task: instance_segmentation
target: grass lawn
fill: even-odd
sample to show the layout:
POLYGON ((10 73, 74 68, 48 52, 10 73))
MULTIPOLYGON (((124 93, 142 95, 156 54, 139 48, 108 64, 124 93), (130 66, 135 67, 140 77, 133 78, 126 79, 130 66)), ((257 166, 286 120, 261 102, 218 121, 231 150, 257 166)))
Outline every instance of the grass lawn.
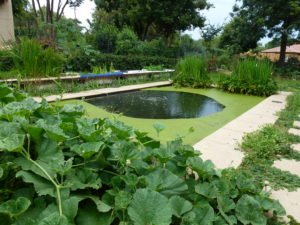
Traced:
POLYGON ((226 93, 215 89, 198 89, 186 88, 164 87, 162 88, 151 88, 151 90, 178 91, 200 94, 213 98, 222 104, 226 106, 226 107, 223 111, 206 117, 190 119, 142 119, 132 118, 116 114, 110 113, 102 109, 80 100, 71 100, 62 102, 58 104, 73 103, 85 106, 87 116, 94 118, 96 117, 105 118, 114 118, 142 131, 147 132, 150 136, 163 142, 174 139, 179 136, 183 138, 184 143, 189 144, 194 144, 232 120, 257 104, 265 98, 252 96, 246 96, 235 94, 226 93), (158 137, 152 125, 156 122, 163 124, 166 128, 162 131, 158 137))

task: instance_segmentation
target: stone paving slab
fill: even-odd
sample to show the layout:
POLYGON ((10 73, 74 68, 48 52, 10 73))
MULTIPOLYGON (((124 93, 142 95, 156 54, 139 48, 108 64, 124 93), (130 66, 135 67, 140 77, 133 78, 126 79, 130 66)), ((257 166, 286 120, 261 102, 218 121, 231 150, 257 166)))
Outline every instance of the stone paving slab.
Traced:
MULTIPOLYGON (((273 165, 275 167, 281 170, 288 171, 291 173, 296 175, 300 177, 300 161, 284 159, 280 159, 282 160, 276 160, 273 165)), ((299 212, 300 214, 300 211, 299 212)))
POLYGON ((300 144, 295 144, 291 145, 291 148, 296 151, 300 152, 300 144))
MULTIPOLYGON (((163 81, 159 82, 156 82, 143 84, 133 85, 129 85, 120 87, 112 88, 106 88, 91 90, 74 93, 68 93, 61 95, 53 95, 45 97, 45 99, 49 102, 60 100, 80 99, 82 98, 96 96, 105 95, 115 93, 131 91, 143 89, 147 88, 164 86, 171 85, 173 81, 163 81)), ((40 102, 43 99, 40 97, 34 97, 35 100, 40 102)))
POLYGON ((298 128, 300 128, 300 121, 294 121, 293 126, 293 127, 298 128))
POLYGON ((285 189, 281 190, 275 191, 273 190, 271 193, 271 198, 272 198, 279 201, 282 204, 286 211, 287 215, 291 215, 298 221, 300 221, 300 189, 297 189, 297 191, 291 192, 285 189))
POLYGON ((275 123, 278 118, 278 113, 285 108, 286 102, 286 98, 291 93, 285 92, 281 92, 267 98, 263 101, 251 109, 213 133, 194 145, 194 148, 202 153, 202 158, 211 160, 217 168, 236 167, 240 164, 243 158, 243 153, 241 152, 237 153, 238 144, 242 141, 243 136, 248 133, 252 132, 267 124, 271 124, 275 123), (222 144, 227 151, 222 152, 222 148, 222 144), (220 144, 217 146, 210 143, 212 143, 220 144), (220 158, 224 158, 223 162, 220 158))
POLYGON ((288 131, 288 133, 298 136, 300 136, 300 129, 290 128, 288 131))

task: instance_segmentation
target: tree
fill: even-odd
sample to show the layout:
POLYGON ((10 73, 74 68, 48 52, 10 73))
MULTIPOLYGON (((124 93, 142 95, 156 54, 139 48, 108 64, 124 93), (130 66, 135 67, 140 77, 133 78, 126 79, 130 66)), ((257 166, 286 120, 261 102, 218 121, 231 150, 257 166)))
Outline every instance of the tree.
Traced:
MULTIPOLYGON (((246 12, 251 15, 258 20, 264 21, 264 26, 268 29, 270 38, 271 37, 279 33, 281 41, 280 46, 281 47, 279 63, 283 65, 285 61, 286 48, 288 41, 288 37, 294 32, 295 28, 299 28, 300 20, 300 0, 274 0, 270 1, 254 0, 237 0, 242 2, 242 6, 237 10, 241 11, 246 12)), ((251 36, 253 33, 251 31, 251 36)))
POLYGON ((232 54, 236 54, 249 51, 248 50, 256 48, 259 40, 264 37, 266 32, 263 26, 263 21, 255 19, 249 14, 244 11, 242 11, 233 16, 230 22, 225 25, 220 37, 220 41, 219 46, 221 48, 226 49, 232 54))
POLYGON ((198 11, 209 8, 211 5, 205 0, 166 0, 162 1, 152 0, 121 0, 117 1, 113 0, 95 0, 97 7, 103 9, 107 12, 114 15, 114 22, 119 29, 123 28, 126 25, 132 28, 141 40, 147 40, 161 36, 168 38, 178 31, 187 29, 193 27, 203 27, 205 18, 198 11), (149 33, 154 30, 157 34, 157 36, 150 36, 149 33))
POLYGON ((79 7, 82 3, 85 0, 60 0, 56 1, 52 0, 46 0, 46 4, 45 8, 41 6, 41 1, 39 0, 31 0, 31 3, 33 11, 36 17, 38 17, 44 24, 49 25, 50 25, 50 38, 55 41, 55 32, 54 23, 58 21, 62 18, 64 11, 67 6, 74 7, 79 7))

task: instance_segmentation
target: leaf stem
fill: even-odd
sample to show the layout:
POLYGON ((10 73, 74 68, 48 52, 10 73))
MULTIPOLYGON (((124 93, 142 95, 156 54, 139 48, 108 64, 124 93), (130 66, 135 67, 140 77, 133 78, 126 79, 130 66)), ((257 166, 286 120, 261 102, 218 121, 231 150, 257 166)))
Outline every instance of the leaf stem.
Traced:
POLYGON ((31 159, 29 154, 25 151, 26 152, 23 152, 24 157, 33 164, 41 170, 52 184, 54 185, 57 193, 57 202, 59 210, 60 217, 61 216, 63 215, 62 208, 62 204, 60 192, 60 185, 56 183, 47 171, 39 164, 35 161, 31 159))

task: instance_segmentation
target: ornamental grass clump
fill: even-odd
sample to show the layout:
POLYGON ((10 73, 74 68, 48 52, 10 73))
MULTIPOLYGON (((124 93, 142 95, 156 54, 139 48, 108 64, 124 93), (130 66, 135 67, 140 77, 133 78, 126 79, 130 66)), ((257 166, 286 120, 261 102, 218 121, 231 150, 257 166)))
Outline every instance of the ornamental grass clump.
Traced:
POLYGON ((271 63, 267 61, 263 60, 249 59, 239 60, 234 66, 231 76, 227 76, 222 77, 219 82, 219 86, 223 89, 230 92, 245 94, 263 96, 268 96, 274 94, 278 89, 277 85, 272 76, 273 68, 271 63))
POLYGON ((58 76, 62 71, 64 64, 64 60, 63 56, 51 48, 44 49, 36 40, 32 40, 27 38, 22 38, 19 43, 15 45, 13 49, 14 63, 16 68, 20 73, 24 77, 39 77, 54 76, 58 76))
POLYGON ((174 83, 180 86, 199 87, 207 87, 211 85, 211 80, 209 76, 208 75, 207 68, 207 64, 206 60, 202 57, 196 56, 191 56, 183 59, 177 64, 176 69, 176 74, 174 79, 174 83))

